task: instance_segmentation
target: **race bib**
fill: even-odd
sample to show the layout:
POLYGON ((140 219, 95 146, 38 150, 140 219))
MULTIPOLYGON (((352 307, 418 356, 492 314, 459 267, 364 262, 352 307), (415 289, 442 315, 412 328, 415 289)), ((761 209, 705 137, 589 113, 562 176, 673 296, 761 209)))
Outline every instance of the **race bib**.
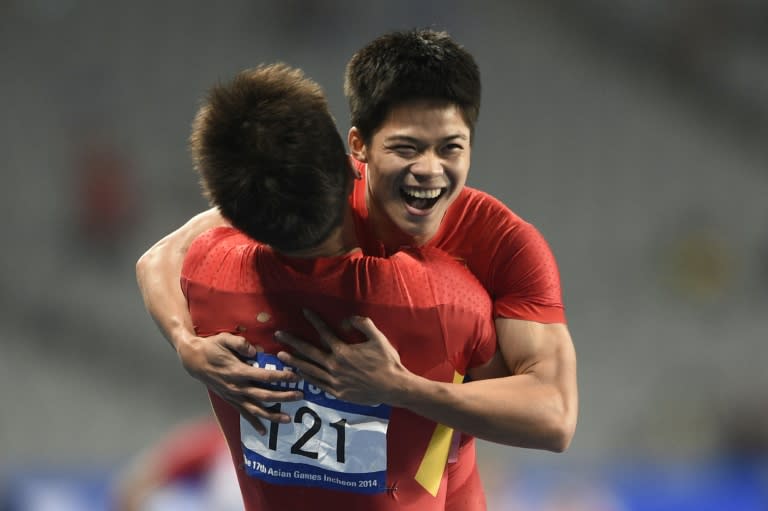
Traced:
MULTIPOLYGON (((259 435, 248 422, 241 417, 240 424, 245 471, 248 475, 271 483, 317 487, 368 494, 386 492, 386 436, 391 408, 385 405, 370 406, 358 405, 339 400, 303 380, 295 383, 285 383, 265 386, 276 390, 297 389, 304 391, 304 400, 272 404, 268 409, 288 414, 294 419, 288 424, 269 422, 267 435, 259 435)), ((252 364, 257 367, 276 370, 289 369, 273 354, 259 353, 252 364)))

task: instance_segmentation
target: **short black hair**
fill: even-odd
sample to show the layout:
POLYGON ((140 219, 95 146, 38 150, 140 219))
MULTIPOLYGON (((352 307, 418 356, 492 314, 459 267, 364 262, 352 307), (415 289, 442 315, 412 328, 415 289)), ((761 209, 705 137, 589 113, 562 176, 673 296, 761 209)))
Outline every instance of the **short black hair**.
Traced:
POLYGON ((281 251, 296 251, 317 246, 342 222, 351 178, 350 162, 321 87, 297 69, 278 63, 239 72, 232 81, 212 87, 195 118, 190 139, 191 152, 205 195, 234 226, 256 240, 268 244, 281 251))
POLYGON ((346 67, 344 89, 350 108, 352 126, 357 128, 365 142, 369 143, 373 135, 381 125, 392 108, 409 101, 425 99, 445 102, 457 106, 472 134, 479 114, 481 98, 481 84, 479 68, 473 56, 445 32, 428 29, 414 29, 407 31, 396 31, 387 33, 374 40, 353 55, 346 67))

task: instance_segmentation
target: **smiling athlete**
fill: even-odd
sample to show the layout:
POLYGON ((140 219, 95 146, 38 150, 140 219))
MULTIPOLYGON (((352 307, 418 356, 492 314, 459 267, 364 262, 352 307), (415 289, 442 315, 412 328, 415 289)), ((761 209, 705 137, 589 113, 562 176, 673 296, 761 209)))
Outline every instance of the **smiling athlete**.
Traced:
MULTIPOLYGON (((193 127, 192 150, 207 195, 237 229, 219 226, 195 239, 183 263, 182 285, 197 334, 204 337, 226 332, 240 333, 251 343, 264 349, 252 363, 263 371, 278 373, 286 370, 274 355, 284 348, 272 338, 276 328, 296 329, 309 336, 312 328, 303 319, 302 307, 310 307, 335 323, 355 313, 351 326, 369 334, 374 320, 393 336, 397 357, 393 364, 414 378, 451 387, 468 373, 475 377, 503 374, 504 365, 496 350, 490 300, 478 281, 450 256, 436 249, 413 249, 382 258, 364 256, 356 247, 347 199, 353 171, 320 88, 298 71, 278 64, 240 73, 232 82, 213 88, 193 127)), ((273 389, 287 389, 295 400, 270 404, 270 408, 290 417, 290 421, 272 422, 266 435, 261 435, 228 403, 210 391, 211 401, 232 453, 246 510, 333 509, 438 511, 445 509, 449 472, 445 470, 452 431, 404 407, 352 404, 295 377, 288 383, 273 385, 273 389)), ((474 491, 464 496, 467 511, 485 508, 472 455, 451 468, 452 479, 467 481, 474 491)), ((317 325, 315 315, 306 314, 317 325)))
MULTIPOLYGON (((352 127, 347 142, 362 179, 355 180, 350 202, 358 242, 366 254, 384 255, 407 245, 442 249, 460 261, 480 280, 493 301, 498 344, 511 375, 437 390, 413 380, 395 364, 383 364, 360 379, 359 369, 365 360, 391 360, 391 344, 402 341, 389 334, 369 333, 367 342, 323 352, 312 352, 295 336, 285 335, 284 340, 313 360, 312 368, 287 357, 332 395, 417 405, 421 414, 481 438, 510 445, 561 452, 567 448, 573 436, 578 414, 576 358, 562 303, 559 273, 553 254, 538 230, 488 194, 465 186, 480 101, 480 75, 473 57, 446 34, 426 29, 387 33, 371 42, 353 56, 346 69, 345 91, 350 105, 352 127)), ((266 431, 261 421, 286 419, 263 403, 291 399, 291 395, 252 384, 256 381, 274 381, 277 375, 242 364, 240 357, 254 350, 241 336, 223 333, 207 340, 195 335, 177 281, 184 252, 196 235, 210 226, 223 224, 216 208, 197 216, 153 246, 137 263, 137 277, 148 310, 177 352, 185 369, 239 410, 256 429, 266 431)), ((464 436, 459 456, 474 452, 471 437, 464 436)))

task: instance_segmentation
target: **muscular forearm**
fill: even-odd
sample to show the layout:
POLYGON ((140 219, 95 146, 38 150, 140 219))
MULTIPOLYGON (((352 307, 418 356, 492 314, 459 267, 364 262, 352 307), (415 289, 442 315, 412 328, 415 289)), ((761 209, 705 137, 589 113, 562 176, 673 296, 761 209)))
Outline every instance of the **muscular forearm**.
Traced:
POLYGON ((466 433, 488 441, 521 447, 543 449, 559 452, 567 448, 573 433, 572 421, 561 392, 556 385, 542 382, 533 374, 518 375, 459 384, 436 382, 412 375, 409 382, 390 399, 392 405, 406 408, 418 414, 466 433))
POLYGON ((296 368, 304 378, 340 399, 362 404, 384 402, 394 406, 408 409, 419 415, 489 441, 522 447, 544 449, 559 452, 567 448, 574 433, 577 413, 576 358, 566 325, 546 325, 523 321, 499 319, 496 325, 500 352, 485 366, 471 370, 472 378, 485 378, 462 384, 432 381, 411 372, 402 364, 396 350, 368 318, 350 318, 350 324, 366 336, 367 342, 351 344, 342 341, 313 313, 305 312, 327 350, 319 348, 283 331, 276 332, 275 338, 302 356, 283 351, 277 354, 283 362, 296 368))
POLYGON ((186 252, 196 236, 210 228, 227 224, 216 209, 210 209, 194 217, 181 227, 160 240, 141 256, 136 265, 137 282, 146 308, 149 313, 169 343, 178 351, 181 343, 195 335, 186 302, 179 284, 181 269, 186 252))
POLYGON ((527 321, 498 318, 496 324, 499 347, 507 371, 506 376, 494 377, 497 370, 484 370, 471 373, 476 380, 462 385, 458 385, 429 381, 411 374, 401 375, 394 373, 403 383, 391 385, 394 392, 392 403, 439 422, 486 440, 521 447, 544 449, 559 452, 567 448, 575 431, 578 403, 575 351, 566 324, 543 324, 527 321), (477 380, 478 375, 489 379, 477 380))

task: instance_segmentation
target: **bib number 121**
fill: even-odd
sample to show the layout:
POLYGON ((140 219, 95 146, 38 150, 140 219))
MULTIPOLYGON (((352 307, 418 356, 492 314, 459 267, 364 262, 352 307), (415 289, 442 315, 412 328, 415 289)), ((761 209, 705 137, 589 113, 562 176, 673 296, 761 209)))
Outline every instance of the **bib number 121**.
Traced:
MULTIPOLYGON (((294 423, 304 423, 304 418, 307 416, 311 417, 312 422, 308 429, 290 446, 290 453, 316 460, 320 456, 318 452, 304 449, 305 444, 315 436, 320 431, 323 426, 323 422, 320 416, 313 410, 307 406, 301 406, 296 410, 293 420, 294 423)), ((339 463, 345 463, 345 457, 346 419, 342 418, 328 425, 336 431, 336 461, 339 463)), ((280 423, 276 422, 270 422, 268 440, 268 448, 273 451, 277 450, 278 438, 280 423)), ((265 409, 278 414, 281 410, 281 403, 277 403, 265 409)))

